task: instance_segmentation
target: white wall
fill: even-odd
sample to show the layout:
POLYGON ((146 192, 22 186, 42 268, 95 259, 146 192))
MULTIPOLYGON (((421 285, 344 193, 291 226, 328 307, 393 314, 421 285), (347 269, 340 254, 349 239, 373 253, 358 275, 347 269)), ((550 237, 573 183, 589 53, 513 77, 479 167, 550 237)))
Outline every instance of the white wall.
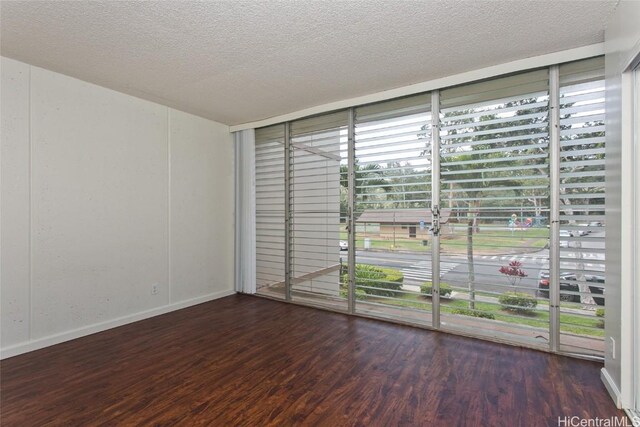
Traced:
POLYGON ((607 282, 607 305, 605 315, 606 352, 603 379, 612 396, 618 405, 627 408, 632 407, 634 369, 639 369, 638 354, 634 356, 633 348, 635 336, 633 330, 634 294, 637 290, 638 277, 634 277, 633 252, 639 248, 634 236, 639 225, 633 220, 634 194, 634 172, 640 165, 634 164, 632 116, 633 107, 631 73, 627 71, 631 62, 640 52, 640 2, 630 1, 621 1, 609 21, 605 35, 606 67, 606 127, 607 143, 606 154, 607 186, 606 195, 607 213, 606 260, 607 282))
POLYGON ((233 285, 233 142, 227 126, 3 57, 1 61, 1 281, 0 343, 2 358, 232 293, 233 285), (158 294, 151 294, 152 284, 158 284, 158 294))

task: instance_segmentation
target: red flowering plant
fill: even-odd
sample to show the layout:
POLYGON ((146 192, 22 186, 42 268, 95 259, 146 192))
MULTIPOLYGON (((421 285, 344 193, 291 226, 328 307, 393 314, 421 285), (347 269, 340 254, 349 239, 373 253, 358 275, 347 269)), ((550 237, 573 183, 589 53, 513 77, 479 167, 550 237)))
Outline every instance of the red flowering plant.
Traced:
POLYGON ((506 266, 502 266, 499 270, 500 273, 506 275, 511 285, 515 288, 520 282, 523 277, 527 277, 527 273, 521 268, 523 264, 518 261, 512 261, 506 266))

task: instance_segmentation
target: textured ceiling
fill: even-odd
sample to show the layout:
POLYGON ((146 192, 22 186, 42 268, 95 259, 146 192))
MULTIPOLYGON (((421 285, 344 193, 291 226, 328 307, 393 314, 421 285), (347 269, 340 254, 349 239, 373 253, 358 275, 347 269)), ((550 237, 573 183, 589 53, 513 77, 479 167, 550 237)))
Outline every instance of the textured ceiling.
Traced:
POLYGON ((436 1, 365 0, 279 1, 139 2, 31 1, 2 1, 0 12, 2 55, 65 74, 231 125, 254 121, 314 106, 529 57, 602 42, 605 22, 618 1, 464 1, 458 0, 436 1))

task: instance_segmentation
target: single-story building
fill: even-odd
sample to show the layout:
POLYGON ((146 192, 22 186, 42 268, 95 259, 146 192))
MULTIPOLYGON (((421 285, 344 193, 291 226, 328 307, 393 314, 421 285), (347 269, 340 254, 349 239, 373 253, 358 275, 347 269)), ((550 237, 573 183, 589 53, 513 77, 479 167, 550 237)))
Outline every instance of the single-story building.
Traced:
MULTIPOLYGON (((386 209, 382 210, 370 209, 366 209, 356 220, 356 225, 365 225, 365 233, 370 234, 366 228, 367 224, 379 224, 379 236, 382 238, 414 238, 420 240, 426 240, 430 238, 431 234, 432 214, 431 209, 386 209)), ((451 212, 451 209, 441 209, 440 214, 440 221, 441 227, 448 223, 451 212)))

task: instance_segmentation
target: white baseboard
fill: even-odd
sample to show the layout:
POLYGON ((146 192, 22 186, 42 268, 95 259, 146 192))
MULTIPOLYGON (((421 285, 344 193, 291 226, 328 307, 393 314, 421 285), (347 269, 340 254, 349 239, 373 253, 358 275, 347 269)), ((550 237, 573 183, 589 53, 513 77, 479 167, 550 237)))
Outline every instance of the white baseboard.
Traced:
POLYGON ((614 402, 619 410, 622 408, 621 393, 614 381, 606 369, 607 368, 601 368, 601 379, 614 402))
POLYGON ((224 290, 194 298, 140 312, 87 326, 30 341, 17 344, 0 349, 0 359, 4 359, 64 342, 138 321, 206 302, 235 294, 235 290, 224 290))

